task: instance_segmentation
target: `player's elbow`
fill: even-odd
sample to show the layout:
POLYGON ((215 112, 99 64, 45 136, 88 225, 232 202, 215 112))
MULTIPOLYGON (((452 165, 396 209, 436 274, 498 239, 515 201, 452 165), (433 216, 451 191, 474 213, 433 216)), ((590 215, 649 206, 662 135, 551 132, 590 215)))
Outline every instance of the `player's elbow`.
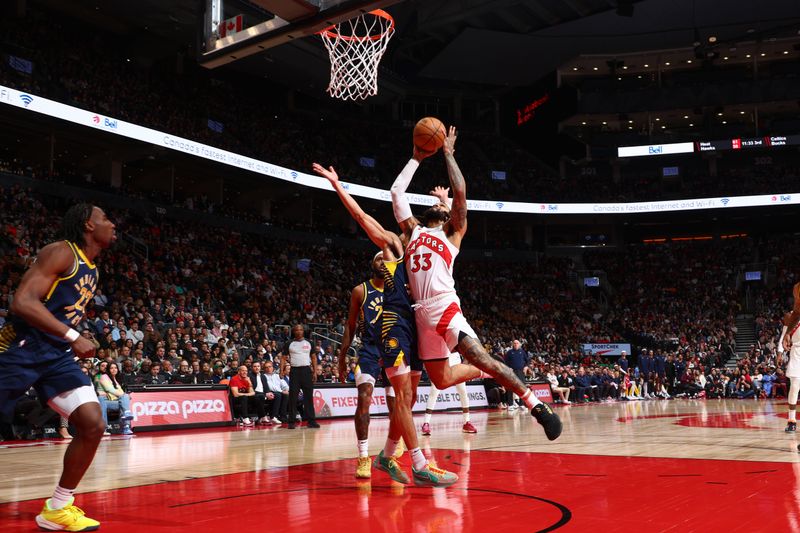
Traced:
POLYGON ((29 306, 24 295, 19 294, 14 297, 9 308, 10 312, 14 315, 24 319, 28 316, 29 312, 29 306))

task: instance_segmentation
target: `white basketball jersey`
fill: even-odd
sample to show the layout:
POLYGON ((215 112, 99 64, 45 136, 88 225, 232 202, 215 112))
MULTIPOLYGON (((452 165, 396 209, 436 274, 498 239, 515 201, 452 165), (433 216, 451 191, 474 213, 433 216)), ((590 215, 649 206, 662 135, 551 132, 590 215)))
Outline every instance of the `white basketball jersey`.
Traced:
POLYGON ((453 263, 459 251, 447 238, 442 225, 432 228, 417 225, 414 229, 405 255, 406 259, 406 265, 412 297, 416 301, 426 300, 443 293, 455 292, 455 286, 453 276, 453 263))

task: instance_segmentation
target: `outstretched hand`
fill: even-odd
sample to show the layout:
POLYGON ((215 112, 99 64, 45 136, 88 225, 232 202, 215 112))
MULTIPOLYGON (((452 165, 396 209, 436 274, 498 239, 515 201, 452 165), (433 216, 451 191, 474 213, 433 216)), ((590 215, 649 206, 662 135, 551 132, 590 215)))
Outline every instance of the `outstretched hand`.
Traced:
POLYGON ((317 163, 313 163, 312 167, 315 172, 324 177, 330 182, 333 183, 338 182, 339 178, 333 166, 331 166, 327 169, 321 165, 317 163))
POLYGON ((443 150, 445 155, 453 155, 455 151, 455 144, 457 137, 457 132, 455 126, 449 126, 448 134, 444 141, 443 150))
POLYGON ((426 158, 430 157, 436 153, 436 151, 426 151, 419 148, 418 146, 414 145, 413 149, 413 153, 412 158, 419 162, 420 162, 426 158))
POLYGON ((443 203, 447 203, 449 197, 449 193, 450 189, 439 186, 436 186, 433 190, 428 193, 437 198, 443 203))

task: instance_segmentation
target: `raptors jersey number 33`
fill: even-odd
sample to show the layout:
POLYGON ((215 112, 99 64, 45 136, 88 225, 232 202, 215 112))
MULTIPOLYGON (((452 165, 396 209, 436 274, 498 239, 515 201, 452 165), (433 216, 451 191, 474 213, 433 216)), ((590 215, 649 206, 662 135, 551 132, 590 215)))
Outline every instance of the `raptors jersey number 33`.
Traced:
POLYGON ((414 229, 406 253, 406 265, 412 297, 417 301, 426 300, 444 293, 455 292, 455 286, 453 276, 453 263, 459 251, 447 238, 442 226, 430 228, 417 225, 414 229))

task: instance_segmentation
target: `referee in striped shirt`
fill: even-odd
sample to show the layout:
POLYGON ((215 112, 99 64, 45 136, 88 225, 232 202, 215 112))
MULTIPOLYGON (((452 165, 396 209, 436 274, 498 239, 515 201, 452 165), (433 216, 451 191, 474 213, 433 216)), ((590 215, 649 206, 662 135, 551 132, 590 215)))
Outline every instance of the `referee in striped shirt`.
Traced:
POLYGON ((304 338, 304 326, 297 324, 292 329, 293 339, 285 344, 282 355, 282 366, 285 367, 287 357, 291 367, 289 378, 289 398, 288 429, 294 429, 296 424, 297 404, 300 390, 303 391, 304 412, 309 428, 320 428, 316 421, 313 400, 313 384, 316 380, 317 351, 308 340, 304 338))

